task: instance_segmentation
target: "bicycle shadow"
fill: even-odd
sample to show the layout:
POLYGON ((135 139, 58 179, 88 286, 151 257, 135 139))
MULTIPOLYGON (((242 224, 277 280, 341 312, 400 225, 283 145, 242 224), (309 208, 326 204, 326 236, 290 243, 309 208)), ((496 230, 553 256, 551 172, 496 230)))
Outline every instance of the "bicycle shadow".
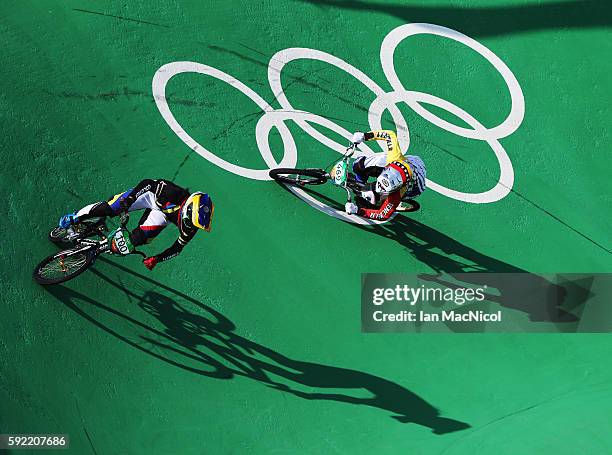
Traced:
MULTIPOLYGON (((446 287, 456 288, 460 287, 487 286, 486 301, 526 313, 531 321, 557 323, 559 328, 564 331, 575 331, 578 326, 584 305, 592 294, 584 287, 567 282, 562 285, 556 284, 543 277, 484 254, 418 221, 410 215, 397 214, 392 220, 384 224, 370 225, 351 224, 351 226, 396 242, 407 250, 414 258, 430 267, 435 274, 425 273, 418 274, 420 279, 437 283, 446 287), (508 279, 508 274, 521 274, 516 280, 508 279)), ((334 209, 343 211, 344 207, 334 200, 325 195, 307 187, 303 189, 334 209)), ((281 184, 288 193, 294 194, 281 184)))
POLYGON ((429 428, 438 435, 470 428, 470 424, 441 416, 437 409, 415 393, 392 381, 365 372, 293 359, 237 334, 234 323, 212 307, 154 280, 115 263, 101 258, 104 263, 145 283, 156 290, 146 290, 142 293, 129 288, 97 269, 90 270, 105 282, 119 289, 148 316, 153 318, 154 324, 127 314, 111 306, 63 286, 47 287, 47 291, 73 311, 94 325, 138 350, 179 368, 205 377, 228 380, 236 376, 250 378, 277 390, 308 400, 326 400, 377 408, 390 413, 392 418, 402 423, 414 423, 429 428), (143 333, 133 340, 101 321, 102 317, 94 318, 86 309, 92 307, 103 312, 105 317, 110 317, 131 325, 143 333), (367 390, 372 396, 365 399, 349 393, 367 390), (326 389, 348 389, 346 393, 326 392, 326 389), (317 388, 314 392, 302 389, 317 388))

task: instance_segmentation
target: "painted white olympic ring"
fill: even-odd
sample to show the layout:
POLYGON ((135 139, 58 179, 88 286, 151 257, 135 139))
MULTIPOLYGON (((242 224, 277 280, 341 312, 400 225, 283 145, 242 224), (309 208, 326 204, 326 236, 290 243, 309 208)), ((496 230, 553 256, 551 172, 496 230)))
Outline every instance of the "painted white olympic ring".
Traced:
MULTIPOLYGON (((337 57, 322 51, 306 48, 290 48, 278 52, 271 58, 268 70, 268 79, 271 88, 282 108, 290 112, 295 111, 295 109, 288 100, 281 84, 281 74, 284 66, 294 60, 303 59, 319 60, 341 69, 351 75, 379 97, 385 94, 384 90, 361 71, 337 57)), ((339 144, 326 137, 300 118, 295 118, 295 123, 311 136, 323 144, 340 153, 345 153, 346 145, 339 144)), ((401 150, 407 150, 409 143, 409 131, 404 117, 395 105, 390 105, 388 108, 396 125, 398 133, 398 139, 404 146, 401 150)), ((326 119, 327 127, 350 139, 352 134, 336 124, 326 119), (329 123, 334 124, 332 128, 329 123)), ((381 129, 380 123, 373 126, 370 120, 371 129, 374 130, 381 129)), ((369 120, 376 118, 377 113, 369 113, 369 120)), ((379 142, 381 149, 385 150, 385 143, 379 142)), ((367 145, 362 144, 361 148, 365 148, 371 153, 367 145)))
POLYGON ((523 120, 525 107, 523 93, 517 80, 506 64, 490 50, 475 40, 455 30, 434 24, 416 23, 400 26, 391 31, 383 40, 380 53, 381 64, 386 77, 395 91, 401 92, 406 91, 396 73, 393 61, 395 49, 405 39, 416 34, 432 34, 451 39, 469 47, 484 57, 501 75, 508 87, 511 97, 511 111, 507 118, 499 125, 493 129, 472 130, 460 127, 444 120, 423 108, 420 103, 423 102, 430 103, 431 95, 417 92, 410 92, 414 95, 405 99, 406 103, 418 114, 435 125, 445 130, 467 138, 482 140, 489 138, 499 139, 510 135, 519 127, 523 120))
POLYGON ((445 110, 451 113, 473 127, 475 132, 482 132, 485 140, 492 148, 500 166, 500 175, 497 184, 489 190, 479 193, 467 193, 454 190, 427 179, 427 187, 437 192, 453 199, 471 203, 490 203, 500 200, 510 192, 514 181, 514 174, 511 162, 506 152, 498 140, 485 134, 486 128, 472 116, 457 106, 447 101, 431 95, 418 92, 403 91, 387 93, 373 101, 374 110, 381 111, 378 105, 411 101, 418 97, 427 103, 445 110))
MULTIPOLYGON (((368 110, 368 122, 372 131, 380 129, 384 111, 389 111, 395 124, 401 149, 404 154, 408 149, 410 141, 408 124, 396 105, 401 102, 405 103, 420 116, 442 129, 463 137, 488 142, 501 166, 499 180, 493 188, 480 193, 466 193, 447 188, 428 179, 427 184, 429 188, 453 199, 473 203, 488 203, 498 201, 508 194, 513 185, 514 175, 511 161, 498 140, 513 133, 522 123, 525 108, 523 94, 518 82, 508 67, 490 50, 473 39, 457 31, 436 24, 404 24, 391 31, 382 42, 380 56, 382 68, 393 89, 392 93, 386 92, 365 74, 342 59, 322 51, 306 48, 289 48, 278 52, 271 58, 268 68, 268 78, 271 89, 282 107, 276 110, 258 94, 237 79, 213 67, 199 63, 185 61, 168 63, 157 70, 153 78, 152 87, 155 102, 163 118, 182 141, 202 157, 225 170, 250 179, 269 180, 268 170, 279 167, 295 167, 297 163, 297 148, 293 137, 285 123, 289 120, 295 122, 301 129, 324 145, 340 153, 344 152, 345 146, 334 141, 313 128, 312 122, 350 139, 351 133, 334 122, 324 117, 294 108, 287 98, 281 83, 281 74, 284 67, 292 61, 300 59, 318 60, 336 67, 351 75, 374 93, 375 97, 368 110), (416 34, 431 34, 454 40, 468 46, 486 59, 500 74, 508 87, 511 98, 511 110, 506 119, 494 128, 487 128, 467 112, 448 101, 427 93, 406 90, 397 76, 394 65, 394 55, 396 47, 405 39, 416 34), (180 73, 198 73, 219 79, 243 93, 262 109, 263 113, 256 126, 256 142, 261 155, 268 169, 250 169, 226 161, 209 151, 189 135, 180 125, 170 110, 165 94, 168 80, 180 73), (277 128, 283 141, 284 153, 281 163, 277 163, 271 151, 268 136, 272 128, 277 128), (468 124, 472 129, 459 126, 442 119, 423 107, 422 102, 448 111, 468 124)), ((297 195, 310 205, 334 217, 360 224, 372 224, 377 222, 349 215, 330 207, 298 188, 289 188, 297 195)), ((363 144, 363 155, 371 155, 373 151, 363 144)))
POLYGON ((268 170, 278 167, 294 167, 297 162, 297 149, 293 137, 284 123, 276 124, 282 138, 285 150, 281 163, 277 163, 268 147, 260 151, 264 160, 269 167, 262 170, 256 170, 243 167, 228 162, 210 152, 189 135, 180 125, 170 110, 165 94, 166 85, 173 76, 183 73, 198 73, 211 76, 225 82, 240 91, 253 101, 265 112, 269 112, 275 110, 255 92, 237 79, 213 67, 199 63, 184 61, 165 64, 155 73, 152 84, 155 102, 163 118, 182 141, 201 156, 216 165, 235 174, 252 179, 261 180, 269 180, 268 170))

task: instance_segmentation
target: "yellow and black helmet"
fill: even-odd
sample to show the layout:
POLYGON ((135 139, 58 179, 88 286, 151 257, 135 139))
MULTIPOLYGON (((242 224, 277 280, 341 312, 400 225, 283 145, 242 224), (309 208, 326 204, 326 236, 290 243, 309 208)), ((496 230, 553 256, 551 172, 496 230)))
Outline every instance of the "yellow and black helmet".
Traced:
POLYGON ((201 192, 195 192, 189 196, 182 206, 180 215, 182 223, 186 226, 191 226, 210 232, 214 213, 214 205, 209 195, 201 192))

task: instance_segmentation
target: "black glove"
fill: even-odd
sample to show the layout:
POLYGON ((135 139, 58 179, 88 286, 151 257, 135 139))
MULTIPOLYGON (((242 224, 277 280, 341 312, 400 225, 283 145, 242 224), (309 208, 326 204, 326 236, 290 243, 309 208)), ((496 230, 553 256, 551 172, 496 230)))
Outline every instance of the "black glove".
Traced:
POLYGON ((133 203, 134 202, 133 198, 129 197, 121 198, 119 202, 120 208, 122 212, 127 212, 133 203))

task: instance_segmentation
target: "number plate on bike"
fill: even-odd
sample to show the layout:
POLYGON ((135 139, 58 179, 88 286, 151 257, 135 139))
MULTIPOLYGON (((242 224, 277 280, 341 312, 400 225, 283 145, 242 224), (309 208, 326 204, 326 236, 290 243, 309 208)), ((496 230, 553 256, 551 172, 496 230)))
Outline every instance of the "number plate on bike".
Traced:
POLYGON ((330 174, 334 181, 335 185, 341 185, 345 183, 347 176, 347 164, 345 161, 341 161, 336 163, 332 169, 330 174))

